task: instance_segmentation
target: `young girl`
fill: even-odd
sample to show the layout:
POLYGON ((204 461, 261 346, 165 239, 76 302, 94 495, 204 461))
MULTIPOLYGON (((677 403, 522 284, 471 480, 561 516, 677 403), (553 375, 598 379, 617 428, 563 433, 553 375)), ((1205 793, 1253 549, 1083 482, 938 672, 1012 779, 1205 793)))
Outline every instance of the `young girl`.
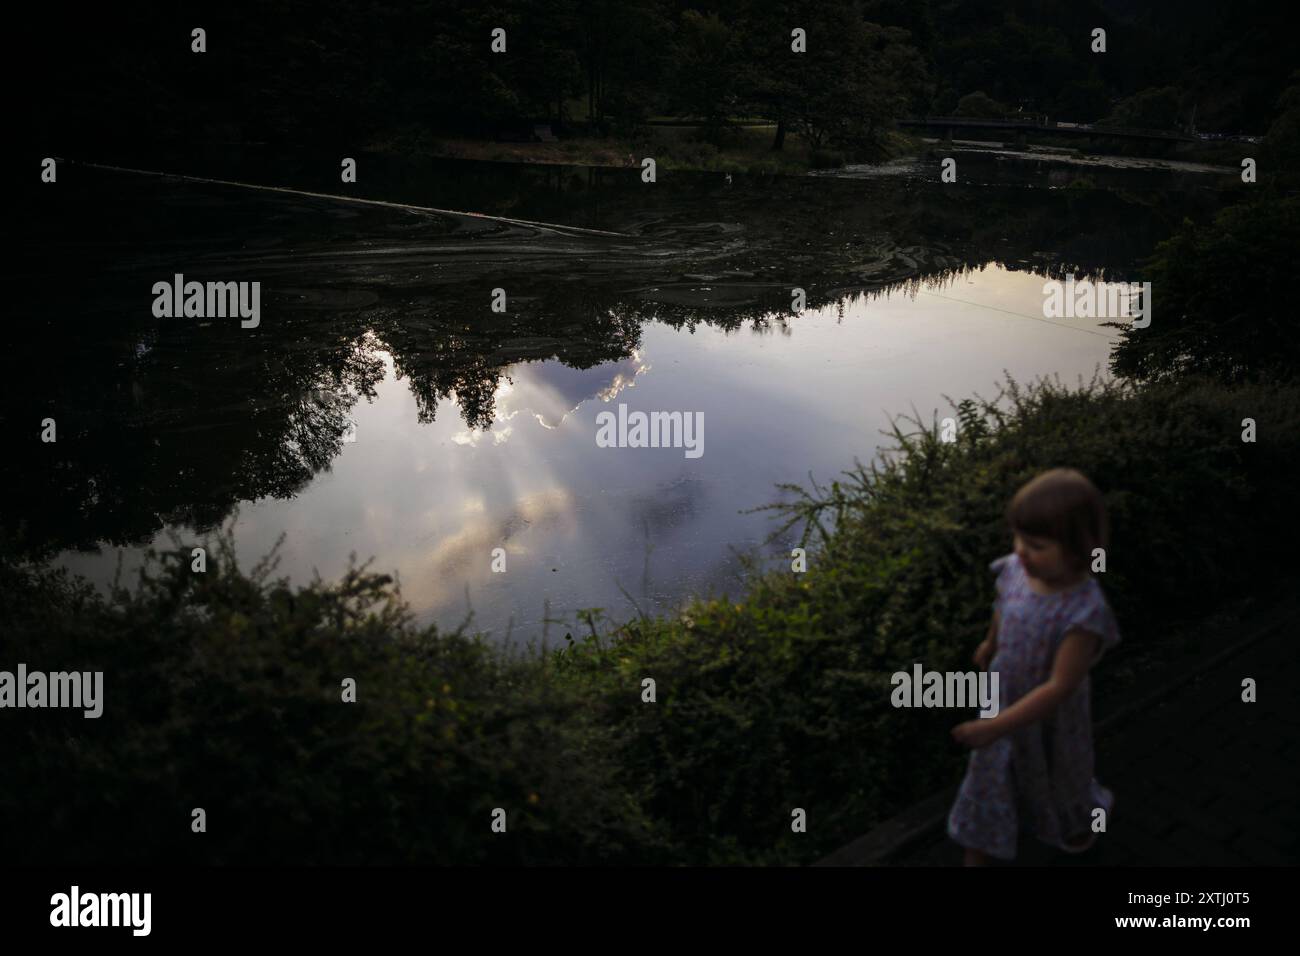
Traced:
POLYGON ((1109 524, 1099 492, 1085 476, 1072 469, 1054 469, 1039 475, 1016 492, 1006 512, 1014 538, 1014 552, 992 562, 998 595, 988 636, 975 652, 976 665, 999 674, 1000 708, 996 717, 968 721, 953 728, 953 738, 973 748, 968 769, 948 821, 949 836, 966 848, 965 865, 984 865, 990 856, 1010 861, 1016 855, 1018 831, 1025 828, 1044 841, 1072 853, 1092 846, 1094 811, 1102 808, 1108 821, 1115 799, 1094 777, 1089 670, 1120 639, 1116 622, 1097 580, 1090 575, 1095 549, 1106 547, 1109 524))

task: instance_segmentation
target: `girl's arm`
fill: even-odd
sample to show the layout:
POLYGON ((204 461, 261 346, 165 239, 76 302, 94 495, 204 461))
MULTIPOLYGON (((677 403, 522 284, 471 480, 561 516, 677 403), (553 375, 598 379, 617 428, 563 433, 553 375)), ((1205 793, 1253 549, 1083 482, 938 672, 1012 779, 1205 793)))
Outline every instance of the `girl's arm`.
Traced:
POLYGON ((1000 622, 1000 610, 994 610, 989 630, 985 639, 975 652, 974 660, 981 669, 986 669, 997 651, 997 640, 1000 622))
POLYGON ((961 742, 974 747, 983 746, 1016 729, 1041 720, 1051 714, 1065 697, 1074 691, 1086 676, 1099 648, 1100 638, 1091 632, 1075 628, 1067 633, 1055 656, 1052 673, 1047 681, 1025 695, 997 716, 990 718, 981 718, 963 723, 954 728, 953 735, 961 742))
POLYGON ((997 725, 998 736, 1047 717, 1068 695, 1074 691, 1086 676, 1099 648, 1100 638, 1088 631, 1073 629, 1066 634, 1056 654, 1051 675, 1046 681, 990 721, 997 725))

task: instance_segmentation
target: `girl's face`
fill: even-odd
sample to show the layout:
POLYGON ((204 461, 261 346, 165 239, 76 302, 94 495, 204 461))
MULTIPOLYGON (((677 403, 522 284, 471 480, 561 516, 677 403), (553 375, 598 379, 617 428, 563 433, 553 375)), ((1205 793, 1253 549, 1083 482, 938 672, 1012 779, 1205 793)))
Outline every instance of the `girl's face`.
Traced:
POLYGON ((1069 579, 1075 572, 1060 544, 1048 538, 1014 532, 1014 550, 1026 572, 1030 576, 1049 583, 1056 583, 1069 579))

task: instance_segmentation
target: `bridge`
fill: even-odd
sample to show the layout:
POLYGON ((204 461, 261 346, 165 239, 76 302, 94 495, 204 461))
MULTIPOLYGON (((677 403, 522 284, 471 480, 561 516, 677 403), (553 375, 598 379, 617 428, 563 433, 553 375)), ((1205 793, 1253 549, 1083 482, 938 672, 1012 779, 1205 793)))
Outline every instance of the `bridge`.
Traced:
POLYGON ((1015 119, 989 119, 966 117, 927 117, 899 119, 898 126, 940 131, 943 139, 951 139, 954 130, 990 132, 994 131, 1014 133, 1021 140, 1027 132, 1039 132, 1078 137, 1099 137, 1163 141, 1168 142, 1198 142, 1197 138, 1189 134, 1169 131, 1055 122, 1041 115, 1015 119))

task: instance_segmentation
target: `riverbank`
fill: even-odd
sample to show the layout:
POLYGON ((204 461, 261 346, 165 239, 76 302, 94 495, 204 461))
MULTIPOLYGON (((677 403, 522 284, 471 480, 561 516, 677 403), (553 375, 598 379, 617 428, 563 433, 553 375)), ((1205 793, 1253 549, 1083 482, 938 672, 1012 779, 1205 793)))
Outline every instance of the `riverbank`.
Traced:
MULTIPOLYGON (((378 137, 366 147, 376 153, 398 156, 528 164, 640 169, 642 158, 653 157, 661 170, 763 175, 804 175, 810 172, 837 169, 849 164, 882 164, 905 159, 936 158, 948 155, 954 144, 931 137, 899 130, 890 131, 875 145, 852 154, 830 148, 812 148, 798 133, 788 132, 781 150, 772 149, 776 126, 768 123, 742 123, 726 131, 716 144, 700 139, 695 125, 662 122, 645 126, 634 136, 560 136, 548 141, 508 142, 460 136, 441 136, 422 129, 409 128, 378 137)), ((986 149, 1000 148, 1014 154, 1091 165, 1212 172, 1239 171, 1241 156, 1262 154, 1263 145, 1225 142, 1173 143, 1153 151, 1149 144, 1091 143, 1046 134, 1034 137, 1032 145, 975 139, 965 145, 986 149)))
POLYGON ((837 168, 851 161, 881 162, 922 153, 921 138, 897 131, 890 132, 877 146, 853 157, 833 149, 813 149, 796 133, 788 133, 781 151, 772 150, 775 125, 744 125, 726 132, 717 145, 697 139, 695 126, 656 125, 644 127, 640 135, 620 137, 564 137, 545 142, 504 142, 453 136, 436 136, 427 132, 408 130, 380 137, 367 146, 374 152, 398 155, 501 162, 639 169, 643 158, 654 157, 658 170, 689 171, 760 175, 802 175, 815 169, 837 168))

